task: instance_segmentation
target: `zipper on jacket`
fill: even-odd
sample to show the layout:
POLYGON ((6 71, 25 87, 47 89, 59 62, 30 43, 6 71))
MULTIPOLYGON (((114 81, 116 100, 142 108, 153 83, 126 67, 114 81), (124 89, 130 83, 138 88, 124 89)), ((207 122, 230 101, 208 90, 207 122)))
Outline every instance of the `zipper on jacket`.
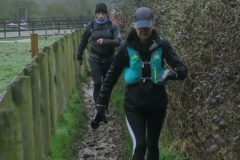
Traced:
MULTIPOLYGON (((104 44, 101 44, 102 54, 103 56, 103 46, 102 45, 104 44)), ((102 37, 102 24, 101 26, 101 39, 102 37)))

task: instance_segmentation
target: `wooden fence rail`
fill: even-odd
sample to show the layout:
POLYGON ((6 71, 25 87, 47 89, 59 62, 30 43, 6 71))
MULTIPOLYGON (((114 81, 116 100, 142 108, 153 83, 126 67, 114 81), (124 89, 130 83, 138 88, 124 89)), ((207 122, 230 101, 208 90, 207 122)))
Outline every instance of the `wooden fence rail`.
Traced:
POLYGON ((0 33, 3 33, 3 37, 7 37, 7 33, 10 32, 17 32, 16 35, 18 32, 18 36, 21 36, 24 32, 28 31, 29 32, 34 33, 37 31, 44 30, 47 32, 44 34, 52 34, 52 32, 49 32, 54 30, 57 34, 61 34, 60 31, 69 30, 73 31, 74 30, 81 28, 83 28, 85 24, 89 23, 89 22, 95 18, 91 17, 87 18, 81 17, 68 17, 66 18, 42 18, 36 19, 38 18, 32 19, 28 18, 26 23, 24 20, 24 23, 13 19, 0 19, 0 33))
MULTIPOLYGON (((83 30, 77 30, 68 35, 66 35, 57 42, 50 46, 43 49, 43 52, 37 54, 30 63, 25 66, 11 82, 5 91, 1 94, 0 101, 0 160, 9 160, 13 159, 20 160, 42 160, 44 156, 49 156, 51 153, 51 137, 55 132, 58 117, 63 114, 64 108, 70 97, 73 92, 74 87, 77 85, 78 79, 82 71, 88 71, 88 66, 82 67, 78 67, 76 60, 77 47, 83 30)), ((84 57, 86 60, 87 51, 85 51, 84 57)))

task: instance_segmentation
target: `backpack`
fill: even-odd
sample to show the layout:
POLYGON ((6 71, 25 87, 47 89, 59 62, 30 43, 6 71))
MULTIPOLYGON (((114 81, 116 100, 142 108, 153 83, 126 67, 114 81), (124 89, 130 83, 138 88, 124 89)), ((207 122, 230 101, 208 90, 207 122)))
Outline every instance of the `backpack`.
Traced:
MULTIPOLYGON (((91 36, 92 32, 93 32, 95 22, 96 21, 92 20, 90 26, 91 26, 90 30, 88 34, 89 36, 90 38, 91 36)), ((110 22, 108 24, 108 28, 112 35, 112 39, 113 37, 114 31, 112 27, 112 20, 110 20, 110 22)), ((113 47, 115 48, 114 55, 116 52, 118 47, 113 47)), ((90 43, 91 41, 91 37, 90 39, 90 43)))
MULTIPOLYGON (((89 37, 90 37, 93 31, 95 22, 96 21, 92 20, 90 26, 91 24, 91 28, 89 33, 89 37)), ((113 35, 114 31, 112 27, 112 22, 111 19, 109 24, 108 22, 108 28, 112 35, 113 35)))

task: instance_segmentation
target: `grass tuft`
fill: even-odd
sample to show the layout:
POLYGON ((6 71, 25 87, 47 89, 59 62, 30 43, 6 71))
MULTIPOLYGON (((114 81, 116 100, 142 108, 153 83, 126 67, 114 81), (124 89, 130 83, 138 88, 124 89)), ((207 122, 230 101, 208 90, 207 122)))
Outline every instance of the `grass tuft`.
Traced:
POLYGON ((86 115, 87 111, 86 110, 83 106, 84 105, 83 101, 84 99, 83 95, 84 95, 83 91, 78 88, 76 88, 73 95, 72 95, 64 113, 60 118, 58 121, 58 124, 56 130, 56 134, 52 136, 52 154, 50 157, 46 157, 45 160, 63 160, 76 159, 73 157, 77 156, 77 151, 78 153, 77 146, 78 148, 76 141, 79 141, 87 130, 88 119, 86 115))

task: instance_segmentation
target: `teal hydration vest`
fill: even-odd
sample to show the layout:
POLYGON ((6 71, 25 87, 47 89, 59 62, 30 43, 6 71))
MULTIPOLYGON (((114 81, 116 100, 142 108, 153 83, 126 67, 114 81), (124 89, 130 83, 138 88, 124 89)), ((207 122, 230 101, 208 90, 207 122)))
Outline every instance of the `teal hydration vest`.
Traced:
POLYGON ((126 84, 134 84, 141 81, 142 78, 144 82, 146 78, 147 79, 151 79, 153 83, 158 84, 157 82, 157 78, 161 76, 163 73, 165 69, 163 66, 162 61, 162 49, 163 48, 159 47, 153 50, 151 54, 151 58, 150 62, 142 62, 142 61, 138 52, 132 48, 128 46, 127 45, 127 49, 130 60, 130 67, 128 68, 124 68, 124 80, 126 84), (142 69, 144 66, 144 64, 150 64, 151 68, 151 77, 142 77, 142 69))

